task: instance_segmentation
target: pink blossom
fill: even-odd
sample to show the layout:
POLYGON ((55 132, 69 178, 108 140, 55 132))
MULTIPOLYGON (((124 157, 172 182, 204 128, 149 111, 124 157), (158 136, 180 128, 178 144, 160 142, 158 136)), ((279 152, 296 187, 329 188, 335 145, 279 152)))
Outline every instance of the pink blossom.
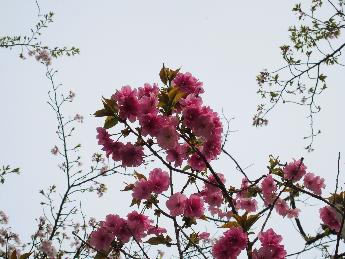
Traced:
POLYGON ((290 208, 289 207, 285 200, 278 198, 278 199, 275 204, 275 208, 278 214, 284 217, 288 214, 290 208))
POLYGON ((262 246, 259 250, 255 249, 254 250, 252 256, 253 259, 285 259, 287 254, 285 250, 283 245, 278 245, 276 246, 262 246))
POLYGON ((121 161, 122 159, 122 150, 124 146, 124 144, 120 142, 116 141, 111 144, 112 159, 115 161, 121 161))
POLYGON ((187 127, 192 129, 195 122, 198 120, 199 116, 201 116, 202 112, 200 107, 191 106, 193 107, 187 107, 187 108, 183 110, 183 121, 184 123, 187 127))
MULTIPOLYGON (((219 184, 216 179, 214 175, 212 174, 208 176, 208 181, 211 183, 205 183, 205 189, 209 192, 213 192, 221 190, 218 188, 219 184)), ((225 184, 226 180, 224 174, 220 173, 216 173, 216 174, 221 182, 221 183, 225 184)))
POLYGON ((257 209, 257 201, 253 199, 247 198, 241 198, 236 201, 236 206, 238 209, 242 209, 249 213, 251 212, 255 212, 257 209))
POLYGON ((158 105, 158 97, 152 94, 148 96, 143 96, 139 101, 139 110, 141 114, 147 114, 151 113, 156 114, 158 111, 157 107, 158 105))
POLYGON ((298 181, 299 180, 306 174, 306 170, 307 168, 301 160, 293 160, 295 161, 291 162, 283 168, 284 178, 294 181, 298 181))
POLYGON ((195 107, 201 107, 202 103, 202 99, 194 94, 188 94, 186 98, 182 98, 179 102, 183 109, 194 106, 195 107))
POLYGON ((262 246, 259 250, 255 249, 253 252, 253 259, 268 259, 266 258, 275 259, 285 259, 287 254, 285 250, 283 245, 279 244, 282 240, 282 236, 278 235, 270 228, 265 232, 260 232, 258 236, 262 246))
POLYGON ((249 189, 248 191, 249 185, 250 185, 248 180, 247 178, 243 178, 241 182, 241 186, 240 190, 236 195, 237 198, 247 198, 249 194, 249 189))
POLYGON ((139 200, 146 199, 146 200, 150 198, 151 197, 152 187, 151 182, 148 181, 144 179, 141 179, 135 183, 133 190, 132 197, 139 200))
POLYGON ((202 233, 198 233, 198 236, 199 240, 205 240, 209 239, 210 235, 210 233, 206 232, 200 232, 202 233))
POLYGON ((184 216, 189 217, 195 217, 199 218, 199 217, 203 216, 205 210, 203 201, 198 195, 192 194, 187 200, 185 205, 184 216))
POLYGON ((267 176, 266 176, 261 183, 261 187, 262 189, 263 195, 270 194, 276 191, 277 189, 277 187, 271 174, 267 176))
POLYGON ((321 178, 318 176, 316 176, 312 173, 307 173, 304 177, 304 186, 310 190, 314 193, 318 195, 321 195, 322 191, 320 190, 323 188, 325 188, 324 179, 325 178, 321 178))
POLYGON ((110 231, 109 232, 107 227, 101 227, 96 230, 97 231, 92 232, 90 241, 91 245, 95 247, 97 250, 104 251, 108 250, 112 241, 114 240, 113 234, 110 231))
POLYGON ((222 211, 219 207, 210 205, 208 208, 208 210, 211 214, 211 215, 215 216, 213 215, 218 215, 222 214, 222 211))
POLYGON ((113 141, 110 138, 110 137, 109 133, 105 129, 101 127, 97 127, 97 134, 96 138, 98 139, 98 144, 103 146, 102 150, 106 152, 106 156, 109 157, 113 150, 112 149, 112 145, 113 141))
POLYGON ((210 138, 203 144, 203 148, 202 152, 206 159, 209 160, 213 160, 217 158, 221 153, 221 145, 222 147, 221 138, 218 136, 213 136, 210 138))
POLYGON ((138 90, 138 96, 140 99, 145 96, 153 96, 151 95, 157 96, 159 92, 159 88, 158 88, 157 84, 153 84, 152 87, 149 83, 145 83, 143 87, 139 87, 138 90))
POLYGON ((217 113, 212 110, 209 106, 203 106, 201 109, 203 114, 208 114, 206 115, 211 116, 214 127, 213 127, 214 129, 212 133, 213 136, 218 136, 220 139, 223 130, 222 125, 222 124, 217 113))
POLYGON ((218 214, 220 218, 227 218, 229 220, 234 215, 232 211, 220 211, 218 214))
POLYGON ((240 228, 231 228, 223 234, 223 235, 214 245, 212 249, 212 253, 215 259, 235 259, 238 257, 242 250, 246 248, 247 242, 247 234, 240 228))
POLYGON ((282 240, 282 236, 279 235, 274 232, 272 228, 271 228, 264 232, 260 232, 258 236, 260 241, 262 245, 266 246, 273 245, 279 245, 282 240))
POLYGON ((326 206, 322 208, 320 208, 319 213, 320 213, 320 217, 324 224, 328 226, 329 228, 338 232, 340 230, 341 224, 341 223, 337 216, 335 209, 334 209, 330 206, 326 206))
MULTIPOLYGON (((289 208, 289 207, 286 201, 280 198, 279 197, 275 203, 275 208, 278 214, 284 217, 286 216, 289 218, 295 218, 299 216, 299 214, 300 210, 298 208, 294 209, 289 208)), ((275 197, 274 201, 276 199, 275 197)))
POLYGON ((152 234, 156 235, 159 235, 167 232, 168 231, 164 228, 152 226, 148 229, 147 234, 148 235, 152 234))
POLYGON ((160 131, 161 126, 163 123, 163 119, 162 117, 155 114, 144 114, 146 115, 141 115, 139 118, 139 123, 141 127, 141 132, 143 136, 147 136, 148 134, 153 137, 157 135, 160 131))
POLYGON ((275 193, 277 189, 277 187, 272 176, 273 175, 269 175, 265 177, 261 183, 262 192, 266 206, 273 203, 276 197, 276 195, 275 193))
POLYGON ((206 165, 204 161, 198 154, 194 153, 188 160, 188 165, 194 170, 199 171, 203 171, 206 167, 206 165))
POLYGON ((183 109, 183 122, 188 128, 192 129, 194 133, 198 136, 202 137, 207 140, 213 137, 213 141, 221 142, 222 125, 217 114, 218 113, 213 112, 209 107, 200 107, 193 106, 183 109))
POLYGON ((122 88, 115 93, 112 97, 117 103, 119 108, 119 114, 120 118, 124 120, 128 119, 132 122, 134 122, 139 111, 139 104, 137 96, 137 91, 136 89, 132 90, 130 86, 123 86, 122 88))
POLYGON ((211 206, 215 206, 217 207, 221 206, 221 205, 223 201, 223 196, 221 191, 216 191, 218 192, 206 192, 203 198, 205 202, 206 203, 211 206))
POLYGON ((143 151, 143 147, 134 145, 129 142, 121 148, 122 156, 122 166, 125 167, 134 167, 142 165, 144 153, 143 151))
POLYGON ((170 178, 168 173, 157 168, 151 171, 149 175, 149 179, 148 181, 150 185, 153 192, 157 194, 159 194, 167 190, 168 190, 170 182, 170 178))
POLYGON ((173 216, 177 216, 183 214, 185 207, 185 203, 186 205, 187 198, 185 195, 178 192, 174 194, 166 201, 166 205, 167 207, 170 211, 170 215, 173 216))
POLYGON ((186 73, 178 73, 174 80, 173 81, 174 85, 175 85, 184 92, 188 94, 189 94, 193 93, 197 95, 203 93, 204 91, 202 87, 203 83, 198 81, 198 80, 189 73, 188 72, 186 73))
POLYGON ((141 214, 135 211, 133 211, 127 215, 127 224, 132 234, 137 240, 141 240, 146 234, 145 233, 150 227, 151 226, 151 222, 147 216, 143 214, 141 214))
POLYGON ((206 139, 210 137, 213 134, 215 125, 213 123, 213 118, 209 115, 211 114, 203 114, 198 117, 198 118, 193 124, 193 130, 195 134, 195 135, 203 137, 206 139))
POLYGON ((117 239, 123 243, 128 243, 132 235, 132 233, 129 228, 126 220, 122 218, 121 217, 118 221, 115 231, 115 236, 116 234, 117 239))
POLYGON ((115 236, 117 234, 120 224, 122 224, 121 218, 118 215, 110 214, 106 216, 106 219, 103 225, 102 226, 107 228, 109 232, 110 232, 115 236))
POLYGON ((181 166, 184 160, 188 158, 188 149, 187 145, 179 145, 179 144, 175 146, 175 148, 167 150, 167 155, 166 160, 169 162, 175 162, 175 167, 177 167, 181 166))
POLYGON ((166 126, 162 128, 161 127, 157 135, 157 142, 160 147, 164 149, 171 149, 175 148, 178 143, 179 137, 179 135, 174 126, 166 126))
POLYGON ((287 217, 290 218, 297 218, 299 216, 300 210, 301 209, 296 208, 294 209, 289 209, 288 214, 287 212, 287 217))

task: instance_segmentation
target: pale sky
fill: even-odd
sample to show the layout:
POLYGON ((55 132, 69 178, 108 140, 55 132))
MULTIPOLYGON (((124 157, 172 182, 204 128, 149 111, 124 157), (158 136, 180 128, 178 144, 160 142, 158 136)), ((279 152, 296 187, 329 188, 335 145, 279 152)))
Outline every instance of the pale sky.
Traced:
MULTIPOLYGON (((218 112, 223 111, 228 118, 235 117, 231 124, 232 133, 226 148, 235 156, 243 167, 251 165, 247 170, 252 179, 265 172, 269 154, 280 156, 283 162, 303 156, 310 171, 325 178, 328 192, 334 189, 338 152, 342 152, 345 159, 344 137, 345 125, 341 111, 345 108, 344 70, 339 70, 329 73, 329 89, 319 98, 323 109, 315 121, 323 133, 316 139, 314 152, 308 154, 304 149, 306 142, 302 139, 308 132, 307 110, 291 105, 281 106, 271 114, 269 126, 258 129, 251 126, 253 114, 259 101, 255 76, 264 68, 276 68, 283 64, 278 47, 288 41, 288 27, 297 20, 291 12, 293 1, 228 1, 181 0, 171 1, 117 1, 62 0, 40 2, 42 14, 51 10, 56 14, 54 21, 42 36, 42 41, 51 46, 75 46, 80 48, 81 54, 76 57, 53 60, 53 67, 59 70, 57 78, 67 91, 72 89, 76 94, 75 102, 67 106, 65 114, 73 116, 77 113, 84 114, 84 123, 78 126, 78 136, 74 139, 83 145, 83 163, 88 166, 92 153, 99 151, 95 137, 95 128, 103 122, 90 115, 100 107, 101 96, 109 96, 123 85, 140 86, 147 82, 160 82, 158 74, 163 62, 171 68, 182 67, 183 72, 191 72, 204 83, 204 101, 218 112)), ((35 224, 33 219, 41 215, 39 190, 54 182, 63 187, 63 178, 57 167, 57 161, 50 153, 50 149, 57 143, 54 115, 46 103, 49 83, 45 77, 45 68, 32 58, 22 60, 18 58, 19 50, 0 49, 1 92, 0 113, 1 123, 0 146, 0 165, 7 164, 20 167, 22 172, 21 176, 10 176, 0 190, 0 208, 9 214, 12 228, 26 238, 33 232, 35 224)), ((12 0, 0 0, 0 35, 26 34, 37 21, 37 10, 34 1, 12 0)), ((102 219, 109 213, 127 214, 131 195, 119 192, 125 178, 107 178, 109 191, 101 200, 91 195, 85 205, 87 215, 102 219)), ((281 230, 288 253, 303 248, 302 240, 295 238, 297 234, 289 220, 273 217, 274 227, 281 230)), ((310 234, 314 234, 319 226, 318 206, 301 213, 301 218, 305 223, 310 234)), ((215 164, 227 177, 228 181, 238 186, 239 178, 234 166, 229 160, 222 159, 215 164)))

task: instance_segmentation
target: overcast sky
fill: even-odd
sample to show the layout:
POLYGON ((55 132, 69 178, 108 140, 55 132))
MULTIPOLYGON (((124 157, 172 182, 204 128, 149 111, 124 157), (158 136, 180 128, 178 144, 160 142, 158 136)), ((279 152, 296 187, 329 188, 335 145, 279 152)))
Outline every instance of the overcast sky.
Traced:
MULTIPOLYGON (((99 108, 101 96, 109 96, 126 83, 136 88, 146 82, 159 82, 158 73, 163 63, 172 68, 182 67, 183 71, 192 73, 204 83, 204 101, 218 112, 223 111, 228 118, 235 117, 231 122, 232 133, 227 148, 238 160, 253 178, 265 173, 269 154, 275 155, 286 161, 303 156, 310 171, 325 178, 329 188, 333 191, 337 165, 337 154, 345 149, 343 112, 344 108, 344 70, 329 73, 329 88, 320 99, 323 109, 316 122, 322 133, 315 141, 315 152, 307 153, 304 149, 306 142, 302 139, 308 132, 307 110, 291 105, 281 106, 271 114, 270 124, 266 127, 258 129, 251 126, 252 118, 259 100, 257 95, 256 74, 264 68, 276 68, 283 64, 278 47, 288 41, 287 28, 297 21, 291 11, 294 1, 227 1, 180 0, 170 1, 116 1, 62 0, 58 1, 40 1, 41 13, 52 11, 56 14, 53 22, 42 36, 42 41, 51 46, 78 46, 82 53, 77 57, 54 60, 52 66, 59 70, 57 81, 63 84, 66 90, 74 90, 77 100, 66 108, 66 114, 72 116, 77 113, 84 114, 84 123, 79 125, 77 139, 83 146, 83 162, 87 165, 93 152, 99 151, 95 137, 95 129, 102 121, 89 115, 99 108)), ((54 182, 63 185, 63 178, 57 167, 57 160, 50 154, 50 150, 57 142, 55 117, 46 103, 49 83, 45 77, 45 68, 33 59, 22 60, 18 58, 19 50, 0 49, 0 113, 1 123, 0 146, 0 163, 20 167, 22 172, 20 176, 9 177, 5 185, 0 188, 0 207, 9 214, 11 224, 15 230, 28 238, 34 228, 34 219, 41 214, 38 191, 54 182)), ((0 0, 0 35, 25 35, 37 20, 37 9, 33 1, 13 0, 0 0)), ((118 213, 124 216, 128 210, 130 195, 118 192, 124 179, 109 178, 109 191, 102 200, 92 196, 85 208, 89 216, 101 219, 108 213, 118 213)), ((284 243, 290 253, 303 246, 301 240, 296 243, 296 232, 288 220, 277 219, 273 221, 283 230, 284 243)), ((312 235, 319 225, 318 207, 313 207, 301 216, 306 222, 308 230, 312 235)), ((215 165, 230 179, 238 179, 233 164, 224 158, 215 165)))

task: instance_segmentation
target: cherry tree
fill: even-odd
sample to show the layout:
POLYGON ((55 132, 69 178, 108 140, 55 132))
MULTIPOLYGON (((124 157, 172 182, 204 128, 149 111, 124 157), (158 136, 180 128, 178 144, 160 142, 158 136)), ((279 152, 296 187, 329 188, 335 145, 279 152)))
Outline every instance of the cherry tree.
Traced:
MULTIPOLYGON (((30 241, 22 243, 18 235, 11 230, 9 217, 0 210, 0 257, 7 258, 212 258, 222 259, 239 257, 257 259, 272 258, 305 257, 309 250, 320 250, 319 255, 325 258, 344 258, 345 218, 345 193, 339 180, 341 157, 339 153, 334 182, 328 183, 316 172, 310 172, 305 158, 299 156, 290 161, 282 161, 277 154, 269 156, 266 161, 267 171, 255 177, 249 175, 239 162, 227 149, 230 120, 222 117, 202 99, 210 90, 195 75, 180 68, 170 68, 164 65, 155 78, 149 80, 160 83, 143 83, 139 88, 127 85, 114 90, 113 95, 102 98, 102 107, 93 114, 102 120, 95 131, 95 140, 103 151, 91 155, 89 167, 81 164, 80 145, 71 136, 76 135, 77 123, 82 123, 84 118, 81 114, 65 115, 66 107, 77 97, 73 91, 64 89, 63 85, 57 82, 58 71, 53 67, 55 58, 65 54, 69 56, 79 54, 79 48, 51 47, 42 44, 39 38, 42 29, 52 22, 53 13, 41 16, 39 8, 39 21, 29 36, 7 36, 0 38, 0 48, 19 48, 21 58, 32 56, 45 67, 45 75, 49 84, 48 103, 56 119, 56 133, 58 142, 52 146, 51 153, 59 160, 59 167, 65 180, 65 188, 59 189, 54 183, 47 188, 41 190, 43 213, 37 220, 37 229, 33 230, 30 241), (122 191, 131 196, 131 204, 120 204, 128 208, 127 215, 120 215, 116 210, 99 221, 84 214, 81 196, 86 193, 96 193, 100 198, 107 189, 107 179, 117 179, 120 175, 126 178, 122 191), (306 199, 316 201, 318 207, 312 210, 319 215, 319 221, 314 223, 314 232, 307 232, 299 215, 307 209, 306 199), (302 250, 284 245, 284 234, 278 224, 292 224, 296 229, 296 240, 305 244, 302 250), (235 182, 232 177, 217 169, 213 163, 222 156, 236 168, 243 181, 235 182), (278 215, 280 223, 272 223, 272 215, 278 215)), ((299 3, 293 9, 301 23, 300 27, 292 26, 289 30, 292 44, 280 47, 286 66, 272 72, 264 71, 257 76, 259 87, 258 93, 265 103, 259 105, 252 124, 259 126, 267 124, 266 116, 281 103, 291 102, 308 108, 311 130, 306 149, 312 151, 315 136, 319 133, 314 128, 314 115, 320 111, 315 98, 326 89, 326 76, 322 71, 323 65, 342 67, 341 54, 344 44, 339 42, 344 23, 344 1, 313 1, 308 12, 299 3), (333 11, 331 16, 323 19, 324 9, 333 11)), ((8 174, 18 173, 20 169, 3 166, 0 170, 0 180, 3 184, 8 174)))

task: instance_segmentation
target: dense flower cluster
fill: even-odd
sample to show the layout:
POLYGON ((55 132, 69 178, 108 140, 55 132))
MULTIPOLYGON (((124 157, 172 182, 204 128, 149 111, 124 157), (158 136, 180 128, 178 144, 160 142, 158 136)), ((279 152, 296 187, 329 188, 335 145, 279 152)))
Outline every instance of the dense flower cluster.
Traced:
MULTIPOLYGON (((173 81, 172 87, 165 89, 159 89, 157 85, 146 84, 138 89, 133 89, 129 86, 124 86, 113 95, 112 99, 118 111, 117 115, 122 122, 128 121, 133 123, 137 120, 140 126, 140 134, 145 137, 150 137, 156 139, 155 143, 167 153, 166 160, 175 164, 175 166, 182 166, 183 161, 187 161, 188 165, 193 169, 197 171, 201 171, 206 168, 205 160, 210 161, 217 158, 221 151, 221 143, 222 125, 218 116, 210 107, 202 105, 202 100, 199 95, 203 92, 202 83, 200 82, 189 73, 178 73, 173 81), (196 136, 198 145, 194 145, 195 149, 191 148, 191 143, 187 141, 183 134, 186 128, 190 130, 196 136), (171 106, 171 99, 164 105, 170 105, 169 113, 160 108, 160 98, 167 95, 175 96, 172 102, 175 104, 171 106)), ((143 148, 138 144, 127 143, 126 145, 119 141, 113 141, 110 137, 109 133, 103 128, 97 128, 98 133, 97 138, 99 144, 103 146, 103 150, 116 161, 122 161, 122 166, 127 167, 133 167, 138 166, 143 163, 143 148)))
MULTIPOLYGON (((297 182, 303 178, 304 187, 310 190, 317 195, 321 195, 322 192, 322 188, 325 188, 324 179, 311 173, 306 173, 307 168, 301 160, 295 160, 287 165, 283 169, 283 175, 285 179, 290 181, 297 182)), ((262 193, 264 200, 266 206, 270 205, 274 203, 276 211, 280 215, 284 217, 286 216, 290 218, 298 217, 300 210, 297 208, 294 209, 290 208, 286 201, 277 195, 277 190, 278 188, 274 179, 271 174, 262 179, 261 186, 262 193)))
POLYGON ((307 168, 301 160, 294 160, 294 161, 285 166, 283 170, 285 178, 294 181, 298 181, 306 174, 306 170, 307 168))
MULTIPOLYGON (((200 95, 204 92, 203 84, 189 73, 181 73, 177 71, 167 70, 160 76, 166 87, 159 88, 157 84, 147 84, 136 89, 126 85, 112 95, 111 99, 104 99, 104 109, 97 112, 98 116, 107 116, 105 126, 97 128, 97 139, 106 155, 125 167, 136 167, 147 163, 144 151, 148 151, 166 165, 171 174, 159 168, 152 169, 148 176, 135 173, 136 181, 123 190, 132 192, 132 204, 144 205, 143 214, 146 209, 154 208, 154 213, 158 218, 162 214, 174 220, 175 234, 179 232, 177 217, 181 216, 183 223, 182 228, 188 228, 200 219, 208 219, 208 212, 215 221, 227 220, 224 227, 229 228, 212 246, 213 257, 217 259, 235 259, 248 245, 248 235, 252 233, 251 227, 265 210, 271 205, 281 217, 297 218, 301 210, 292 203, 288 204, 290 198, 300 189, 307 194, 310 190, 314 195, 320 195, 325 187, 324 179, 309 172, 302 159, 292 161, 284 166, 278 160, 271 157, 269 173, 252 182, 244 173, 240 189, 226 185, 225 175, 211 170, 210 162, 218 158, 222 149, 222 125, 218 115, 209 107, 204 105, 200 95), (177 192, 173 187, 172 175, 176 171, 188 174, 189 178, 182 190, 177 192), (114 140, 107 129, 114 127, 118 122, 124 127, 114 140), (194 184, 198 189, 187 196, 187 187, 194 184), (124 143, 123 139, 130 135, 135 138, 135 142, 124 143), (159 204, 163 198, 168 212, 159 204), (202 188, 197 184, 197 180, 203 180, 202 188), (170 195, 164 193, 171 187, 170 195), (258 212, 260 204, 265 208, 258 212)), ((108 215, 105 221, 100 222, 98 228, 91 235, 91 244, 98 250, 107 251, 117 243, 124 244, 132 238, 139 242, 148 235, 160 235, 154 242, 167 245, 165 237, 161 235, 167 229, 154 226, 146 215, 133 211, 124 219, 116 215, 108 215)), ((247 252, 252 254, 252 259, 284 259, 287 254, 281 242, 283 238, 270 229, 257 235, 262 247, 247 252)), ((340 228, 339 216, 332 207, 328 206, 320 209, 320 217, 324 224, 337 232, 340 228)), ((204 232, 198 233, 193 230, 191 237, 196 242, 209 240, 210 233, 204 232)))
POLYGON ((320 217, 324 224, 325 224, 331 229, 338 232, 340 230, 341 224, 340 220, 339 220, 336 212, 333 208, 329 206, 325 206, 319 210, 320 214, 320 217))
MULTIPOLYGON (((222 192, 217 186, 218 186, 214 176, 212 175, 211 174, 208 178, 209 183, 205 183, 203 190, 202 189, 201 194, 203 197, 204 202, 208 204, 210 209, 211 208, 216 208, 220 207, 224 200, 222 192)), ((225 177, 222 173, 217 173, 218 176, 222 183, 225 184, 225 177)))
POLYGON ((271 228, 266 231, 259 234, 259 239, 261 243, 261 247, 258 251, 256 248, 253 252, 253 259, 282 259, 286 258, 287 253, 286 252, 283 245, 280 244, 282 240, 282 238, 279 234, 278 236, 271 228))
POLYGON ((151 234, 158 235, 166 232, 166 229, 157 227, 152 225, 153 221, 143 214, 133 211, 127 215, 127 219, 124 219, 117 215, 113 215, 111 214, 107 215, 105 221, 100 222, 100 225, 96 231, 92 232, 90 238, 90 244, 100 251, 105 251, 109 250, 113 241, 115 241, 123 243, 127 243, 132 237, 139 241, 144 237, 151 234))
POLYGON ((168 173, 163 171, 160 169, 155 169, 150 172, 148 180, 144 179, 141 179, 135 183, 132 194, 133 198, 140 200, 145 199, 149 199, 151 195, 152 192, 158 194, 160 194, 165 191, 169 189, 170 179, 168 173))
POLYGON ((307 173, 304 177, 304 186, 308 189, 312 191, 314 193, 321 196, 322 190, 320 189, 325 188, 324 179, 314 175, 313 173, 307 173))
POLYGON ((217 241, 213 247, 213 250, 212 250, 214 258, 219 259, 236 259, 237 257, 246 246, 247 244, 247 234, 240 228, 232 228, 225 232, 224 232, 223 236, 217 241))
POLYGON ((170 197, 166 202, 166 206, 170 211, 170 215, 173 216, 183 215, 187 217, 194 217, 198 218, 204 215, 204 210, 205 210, 203 201, 200 197, 199 195, 195 194, 190 195, 189 199, 183 194, 182 194, 178 192, 170 196, 170 197))
POLYGON ((109 133, 103 128, 99 127, 97 129, 98 135, 97 133, 98 144, 103 145, 102 150, 105 150, 107 156, 112 155, 113 160, 118 161, 122 161, 122 166, 129 167, 138 166, 142 164, 144 155, 143 148, 140 146, 134 145, 129 142, 126 144, 116 141, 111 140, 109 133))

